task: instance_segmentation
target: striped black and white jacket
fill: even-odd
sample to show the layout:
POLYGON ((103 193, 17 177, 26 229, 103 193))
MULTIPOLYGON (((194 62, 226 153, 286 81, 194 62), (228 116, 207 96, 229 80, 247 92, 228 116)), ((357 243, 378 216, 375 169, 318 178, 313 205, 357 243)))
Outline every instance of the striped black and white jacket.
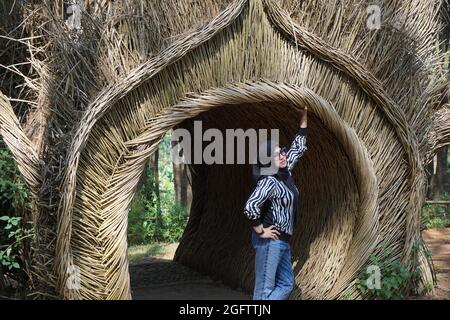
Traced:
MULTIPOLYGON (((289 240, 293 233, 296 221, 296 204, 298 196, 298 188, 295 196, 285 183, 279 180, 274 176, 267 175, 259 179, 255 189, 247 200, 244 210, 246 217, 250 220, 252 225, 256 226, 262 223, 265 228, 272 225, 280 232, 280 240, 290 241, 289 240), (270 200, 267 204, 267 211, 262 215, 262 209, 267 200, 270 200)), ((306 142, 307 132, 307 128, 300 128, 291 144, 286 156, 287 166, 290 173, 307 149, 306 142)))

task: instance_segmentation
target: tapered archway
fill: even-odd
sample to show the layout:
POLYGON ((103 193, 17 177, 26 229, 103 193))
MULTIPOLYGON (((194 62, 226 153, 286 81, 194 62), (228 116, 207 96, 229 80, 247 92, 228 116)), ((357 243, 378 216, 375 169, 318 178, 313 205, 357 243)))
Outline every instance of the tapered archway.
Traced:
MULTIPOLYGON (((181 127, 191 130, 192 120, 201 119, 206 127, 227 128, 280 128, 282 143, 289 143, 295 131, 298 110, 307 105, 310 111, 308 151, 293 174, 301 191, 301 203, 298 214, 299 226, 293 240, 294 264, 297 286, 291 298, 339 298, 353 283, 370 253, 379 255, 384 249, 374 248, 381 238, 393 249, 393 258, 412 270, 417 257, 414 246, 420 238, 420 210, 425 190, 423 164, 430 160, 438 145, 447 141, 447 111, 433 122, 430 118, 437 106, 437 79, 425 88, 434 74, 439 75, 436 62, 419 66, 414 62, 433 56, 434 13, 407 7, 393 8, 400 16, 415 19, 402 30, 368 32, 364 22, 367 15, 363 4, 340 11, 325 24, 316 24, 322 14, 333 11, 333 5, 325 1, 313 1, 319 9, 294 17, 284 10, 291 1, 257 0, 220 0, 212 7, 222 10, 187 32, 194 18, 185 19, 177 11, 172 18, 162 7, 155 10, 163 29, 174 21, 185 21, 187 25, 168 32, 173 38, 147 56, 141 56, 118 75, 115 63, 121 59, 121 47, 116 56, 100 55, 114 70, 109 70, 93 56, 86 60, 86 69, 98 73, 99 87, 82 93, 74 105, 80 108, 81 119, 67 119, 63 126, 52 128, 50 141, 61 140, 42 157, 22 130, 7 99, 0 94, 0 132, 14 155, 31 191, 37 235, 37 261, 34 265, 33 277, 45 293, 69 299, 102 299, 131 298, 126 251, 127 211, 147 159, 170 128, 181 127), (81 288, 75 290, 67 285, 74 266, 79 267, 81 288), (418 51, 399 39, 411 38, 430 45, 418 51), (420 20, 424 33, 417 34, 414 28, 420 20)), ((250 290, 252 283, 252 252, 242 210, 243 203, 253 187, 247 165, 197 165, 193 179, 194 201, 189 221, 175 259, 207 274, 214 274, 229 284, 250 290), (230 235, 236 240, 231 246, 224 245, 230 235)), ((431 8, 426 1, 419 1, 421 6, 431 8)), ((65 86, 57 85, 59 94, 65 86)), ((426 266, 425 279, 431 270, 426 266)), ((437 53, 430 61, 438 61, 437 53)))
MULTIPOLYGON (((296 177, 303 185, 303 206, 300 210, 300 220, 305 222, 294 237, 298 243, 294 245, 296 257, 304 267, 301 272, 297 267, 298 279, 304 297, 331 297, 339 295, 362 265, 376 244, 378 229, 377 199, 378 189, 374 169, 367 150, 354 131, 338 115, 332 105, 309 89, 286 84, 267 81, 243 83, 206 91, 202 94, 185 98, 175 105, 166 109, 149 120, 138 136, 126 142, 115 169, 107 180, 107 187, 100 203, 102 220, 99 227, 90 231, 98 240, 98 251, 107 250, 108 263, 93 271, 89 261, 93 254, 86 255, 86 250, 93 250, 91 239, 84 234, 73 234, 72 255, 73 263, 80 266, 85 285, 79 292, 82 297, 97 294, 90 290, 104 278, 107 284, 104 293, 110 298, 123 298, 130 297, 129 279, 126 252, 126 228, 128 208, 147 159, 157 147, 163 135, 171 128, 198 116, 203 117, 206 125, 220 127, 219 123, 234 127, 236 121, 224 121, 226 114, 229 120, 239 118, 250 127, 258 123, 262 127, 280 126, 276 119, 286 119, 282 139, 286 141, 296 128, 295 112, 306 105, 312 114, 310 149, 306 158, 310 169, 297 172, 296 177), (327 285, 314 276, 320 270, 329 270, 327 285), (329 163, 338 160, 334 166, 329 163)), ((192 267, 207 273, 215 273, 216 264, 209 257, 218 256, 223 269, 216 272, 231 284, 248 288, 251 282, 251 247, 245 239, 250 229, 235 228, 235 236, 245 240, 233 242, 227 256, 223 257, 223 241, 211 242, 207 230, 214 230, 213 221, 218 221, 214 214, 225 216, 236 224, 243 207, 242 196, 249 192, 250 183, 243 167, 232 166, 218 170, 217 166, 206 166, 197 174, 210 176, 217 175, 216 187, 207 190, 197 189, 195 178, 193 188, 194 201, 189 223, 177 252, 176 259, 192 267), (235 188, 227 194, 234 207, 218 206, 213 212, 207 203, 218 203, 221 185, 235 176, 235 188), (200 256, 207 256, 210 263, 205 263, 200 256)), ((102 175, 103 168, 84 161, 81 157, 83 175, 78 178, 80 190, 102 175)), ((82 191, 77 199, 80 207, 94 204, 88 200, 87 191, 82 191)), ((228 231, 219 229, 215 233, 215 238, 225 236, 228 231)), ((93 154, 85 154, 90 160, 93 154)), ((294 292, 294 296, 300 296, 300 292, 294 292)))

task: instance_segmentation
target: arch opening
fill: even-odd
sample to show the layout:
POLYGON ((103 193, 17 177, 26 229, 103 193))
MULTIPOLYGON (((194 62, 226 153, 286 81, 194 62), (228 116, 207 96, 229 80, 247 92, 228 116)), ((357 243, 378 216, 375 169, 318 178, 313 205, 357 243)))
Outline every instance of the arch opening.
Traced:
MULTIPOLYGON (((293 172, 294 178, 300 191, 300 201, 297 216, 298 222, 292 242, 293 261, 295 268, 297 287, 292 294, 304 297, 324 296, 331 289, 341 270, 352 239, 360 202, 357 184, 352 166, 343 147, 333 134, 314 114, 310 114, 308 121, 308 150, 300 160, 293 172), (313 275, 328 274, 328 285, 324 286, 321 279, 316 282, 313 275)), ((251 168, 249 164, 191 164, 193 197, 189 221, 175 256, 175 260, 200 272, 219 279, 233 287, 240 287, 251 293, 254 279, 253 266, 254 252, 250 240, 251 228, 243 213, 245 202, 255 186, 251 176, 251 168)), ((297 109, 293 109, 282 103, 264 103, 225 105, 205 112, 196 117, 183 121, 178 127, 183 128, 194 134, 194 121, 201 121, 203 131, 210 128, 219 129, 225 137, 225 129, 279 129, 281 144, 289 146, 299 126, 300 118, 297 109)))
MULTIPOLYGON (((76 292, 82 297, 97 297, 102 289, 106 298, 131 298, 128 265, 126 257, 126 228, 128 208, 146 162, 168 130, 177 126, 188 128, 196 118, 204 119, 205 127, 280 128, 281 143, 289 145, 298 127, 298 110, 307 105, 309 111, 308 150, 293 172, 301 193, 298 223, 306 229, 298 228, 293 239, 294 263, 298 287, 293 293, 292 298, 333 298, 341 296, 375 247, 378 233, 378 188, 372 162, 364 145, 355 132, 340 117, 331 104, 307 88, 281 83, 266 82, 240 83, 206 91, 200 95, 188 96, 154 116, 139 130, 140 134, 121 144, 117 155, 87 152, 83 152, 80 160, 81 168, 78 177, 76 207, 73 229, 78 230, 80 221, 94 219, 99 222, 98 228, 84 229, 82 234, 72 233, 71 257, 81 268, 81 273, 88 273, 86 279, 90 287, 97 287, 97 292, 85 291, 76 292), (111 172, 99 188, 84 194, 83 184, 90 185, 90 177, 99 178, 93 172, 103 173, 111 172), (114 168, 91 165, 93 157, 106 157, 116 157, 114 168), (86 250, 94 251, 106 263, 97 265, 94 273, 88 263, 93 259, 85 254, 86 250), (316 173, 309 177, 310 172, 316 173)), ((251 289, 253 266, 250 262, 252 254, 249 238, 250 228, 243 215, 243 205, 252 188, 249 168, 244 165, 213 165, 205 167, 193 167, 201 175, 193 179, 194 194, 191 217, 174 259, 205 273, 213 273, 232 286, 251 289), (230 232, 225 229, 208 237, 217 247, 204 252, 204 240, 193 242, 199 234, 209 234, 219 219, 206 220, 218 206, 222 217, 232 215, 237 227, 232 228, 235 236, 236 251, 218 250, 224 236, 229 238, 230 232), (216 176, 234 188, 230 193, 219 192, 218 185, 204 191, 205 182, 216 176), (201 256, 208 258, 201 263, 201 256)))

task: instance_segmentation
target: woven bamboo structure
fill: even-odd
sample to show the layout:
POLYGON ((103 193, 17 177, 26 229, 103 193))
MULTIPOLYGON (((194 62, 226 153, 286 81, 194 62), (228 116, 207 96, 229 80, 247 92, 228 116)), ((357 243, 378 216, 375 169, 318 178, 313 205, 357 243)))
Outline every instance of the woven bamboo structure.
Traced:
MULTIPOLYGON (((105 2, 104 7, 86 1, 91 20, 105 21, 104 11, 113 17, 134 13, 139 19, 119 19, 99 25, 89 20, 100 30, 95 50, 87 50, 83 59, 76 53, 91 44, 81 36, 71 50, 65 49, 66 59, 41 60, 40 66, 61 63, 68 73, 57 82, 51 68, 40 67, 42 80, 37 101, 53 105, 56 115, 46 137, 47 150, 37 150, 32 134, 23 132, 7 98, 2 95, 0 102, 0 133, 12 151, 33 197, 33 219, 37 233, 33 280, 39 293, 69 299, 128 299, 132 297, 127 261, 127 221, 128 209, 147 161, 167 131, 177 126, 192 130, 193 120, 202 119, 204 128, 280 128, 281 143, 289 143, 298 127, 298 110, 307 106, 309 111, 308 151, 297 166, 294 176, 300 191, 298 227, 292 239, 296 286, 290 298, 342 299, 362 271, 370 254, 380 254, 382 240, 394 249, 393 256, 411 268, 420 260, 423 281, 429 281, 432 271, 422 252, 413 250, 420 237, 420 214, 424 199, 426 184, 424 168, 439 147, 450 143, 450 111, 448 105, 441 106, 441 94, 446 83, 436 36, 440 25, 435 13, 441 1, 390 1, 384 4, 383 27, 377 31, 367 29, 367 5, 364 1, 210 0, 204 1, 145 1, 131 9, 123 2, 105 2), (74 290, 69 286, 72 265, 80 268, 81 288, 74 290)), ((253 187, 249 165, 191 165, 193 200, 189 221, 175 256, 176 261, 250 292, 253 286, 253 249, 250 242, 250 228, 243 214, 243 206, 253 187)))

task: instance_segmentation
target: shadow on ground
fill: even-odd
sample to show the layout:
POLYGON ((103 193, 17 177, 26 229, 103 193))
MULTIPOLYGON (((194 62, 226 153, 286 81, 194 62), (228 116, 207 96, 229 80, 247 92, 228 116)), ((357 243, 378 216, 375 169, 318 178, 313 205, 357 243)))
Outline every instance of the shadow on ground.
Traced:
MULTIPOLYGON (((234 290, 226 286, 219 281, 214 280, 180 264, 172 260, 177 245, 172 245, 165 254, 160 256, 143 258, 130 264, 130 273, 133 299, 138 300, 251 300, 251 296, 242 291, 234 290)), ((450 300, 450 228, 443 228, 441 229, 431 229, 423 232, 423 238, 427 244, 431 254, 436 270, 438 285, 432 296, 420 297, 414 297, 414 299, 439 299, 450 300)))
POLYGON ((130 264, 130 271, 132 294, 134 300, 248 300, 252 297, 241 291, 234 290, 224 285, 219 281, 215 281, 208 277, 200 274, 195 271, 169 259, 161 259, 148 257, 130 264))

